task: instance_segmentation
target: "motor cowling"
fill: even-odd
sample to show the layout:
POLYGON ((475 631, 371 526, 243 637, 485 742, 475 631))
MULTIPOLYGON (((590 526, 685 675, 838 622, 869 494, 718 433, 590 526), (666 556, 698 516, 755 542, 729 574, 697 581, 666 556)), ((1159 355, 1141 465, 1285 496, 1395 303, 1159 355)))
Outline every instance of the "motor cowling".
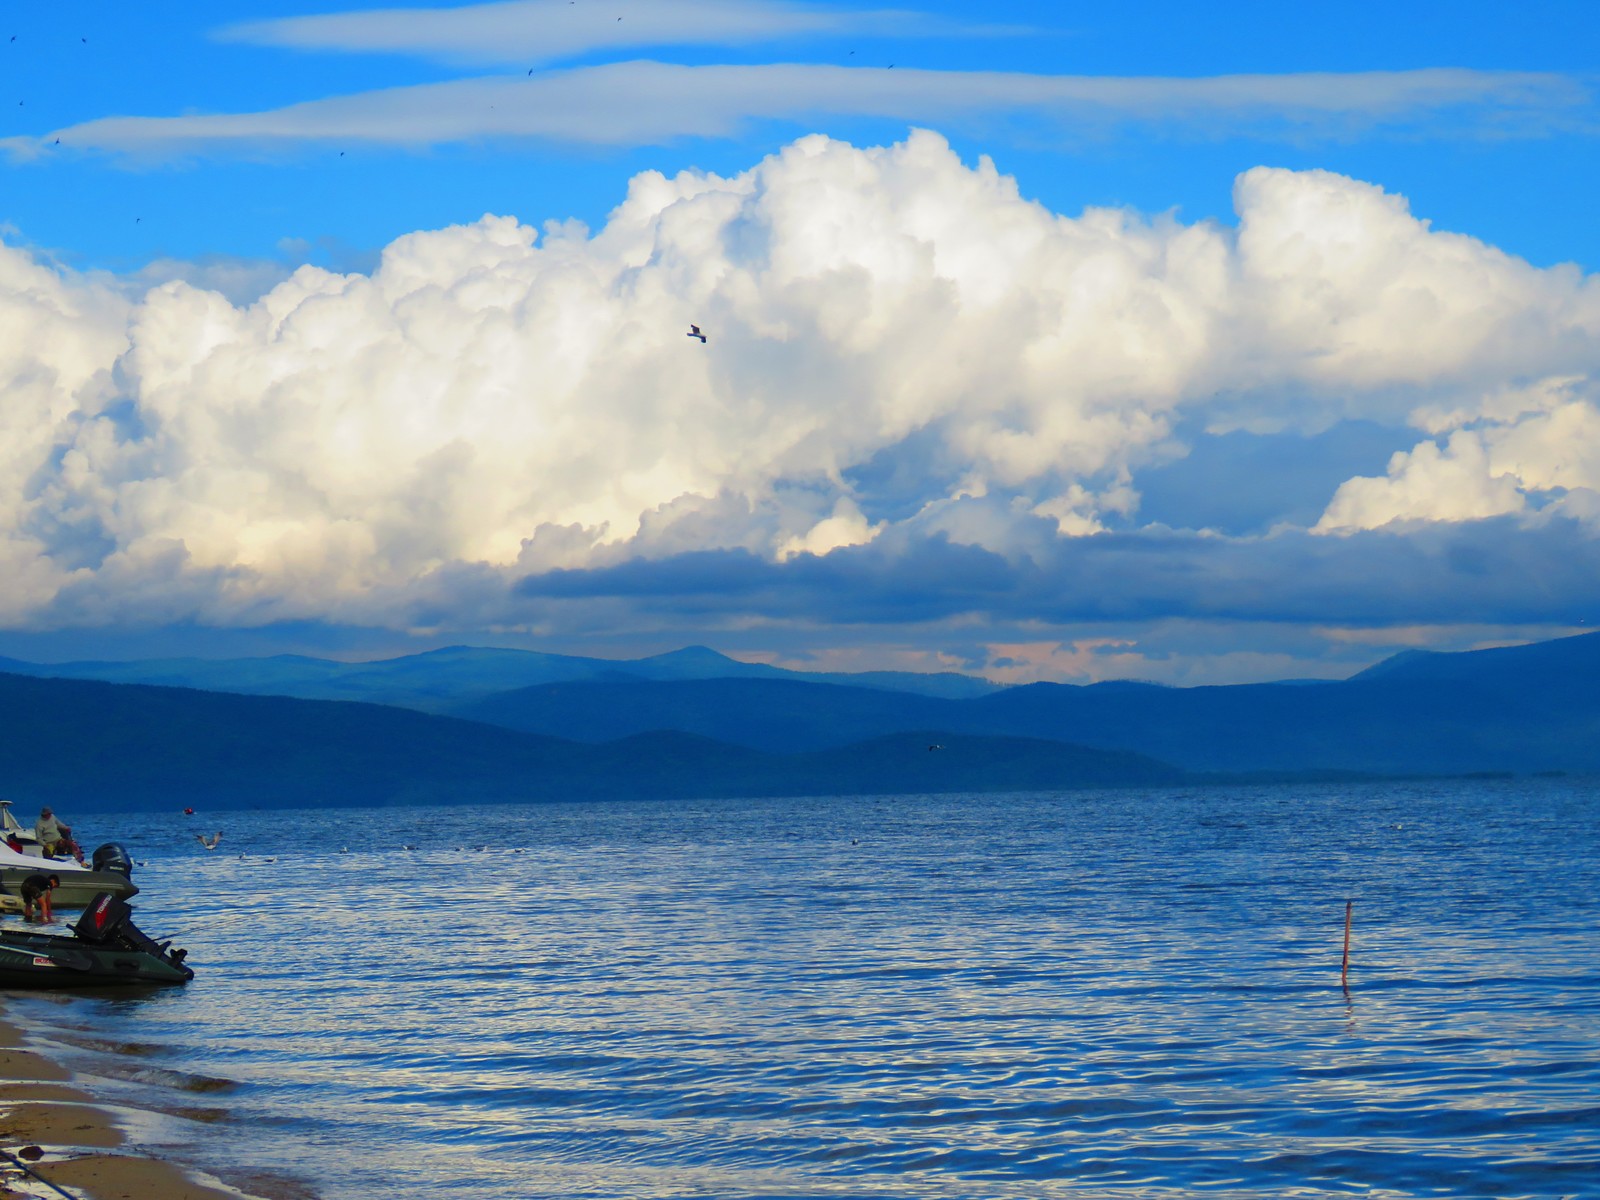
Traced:
POLYGON ((112 941, 125 927, 131 927, 131 907, 124 900, 109 893, 99 893, 91 901, 73 927, 79 938, 93 943, 102 944, 112 941))
POLYGON ((117 843, 106 843, 97 848, 92 855, 93 870, 114 872, 130 879, 133 865, 131 857, 123 846, 117 843))

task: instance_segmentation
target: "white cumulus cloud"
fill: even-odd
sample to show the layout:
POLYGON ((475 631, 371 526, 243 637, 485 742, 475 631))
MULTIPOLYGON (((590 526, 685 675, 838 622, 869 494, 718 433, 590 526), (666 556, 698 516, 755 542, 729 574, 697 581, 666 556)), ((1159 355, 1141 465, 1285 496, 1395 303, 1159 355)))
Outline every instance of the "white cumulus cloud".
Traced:
POLYGON ((1415 418, 1423 427, 1460 425, 1443 442, 1425 441, 1391 459, 1386 476, 1353 478, 1341 486, 1317 526, 1322 533, 1374 528, 1405 520, 1457 521, 1551 509, 1588 521, 1600 510, 1600 406, 1576 394, 1571 378, 1524 389, 1489 392, 1477 406, 1444 414, 1428 409, 1415 418), (1554 501, 1541 507, 1534 502, 1551 497, 1554 501), (1521 411, 1518 403, 1534 405, 1531 411, 1521 411))
POLYGON ((722 549, 777 563, 897 539, 936 538, 1025 561, 1041 544, 1136 520, 1140 469, 1172 453, 1179 421, 1316 427, 1353 415, 1436 421, 1450 441, 1398 457, 1386 479, 1347 483, 1323 524, 1355 529, 1405 516, 1444 520, 1517 511, 1530 490, 1593 488, 1600 436, 1586 388, 1600 363, 1600 285, 1574 269, 1538 270, 1473 239, 1435 232, 1379 187, 1321 172, 1251 170, 1238 181, 1239 230, 1102 209, 1064 217, 1027 200, 989 161, 964 165, 939 136, 926 132, 878 149, 807 136, 737 176, 640 174, 601 230, 497 216, 395 240, 369 276, 302 268, 248 305, 177 278, 131 300, 107 282, 62 271, 17 249, 0 249, 0 464, 0 552, 12 581, 2 618, 13 624, 189 619, 238 624, 297 618, 408 625, 457 609, 487 623, 512 619, 511 583, 522 574, 722 549))

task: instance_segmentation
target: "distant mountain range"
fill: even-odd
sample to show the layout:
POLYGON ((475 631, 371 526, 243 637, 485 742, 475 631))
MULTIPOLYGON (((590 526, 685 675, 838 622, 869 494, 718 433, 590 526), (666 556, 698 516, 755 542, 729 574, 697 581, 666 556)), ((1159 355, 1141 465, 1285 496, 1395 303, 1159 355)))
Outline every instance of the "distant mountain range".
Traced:
POLYGON ((0 790, 14 799, 46 798, 84 808, 184 803, 321 805, 693 796, 980 791, 1136 785, 1279 777, 1600 771, 1600 633, 1550 642, 1457 654, 1404 652, 1345 681, 1178 688, 1131 683, 1000 687, 961 675, 822 675, 740 663, 700 647, 630 663, 464 647, 355 666, 310 658, 39 665, 0 659, 0 790))
POLYGON ((1488 771, 1600 771, 1600 633, 1532 645, 1454 654, 1405 652, 1347 680, 1181 688, 1122 682, 1080 686, 1040 683, 958 700, 776 679, 712 679, 661 681, 584 680, 519 689, 456 705, 456 715, 527 732, 597 743, 649 730, 673 729, 776 753, 837 747, 903 730, 934 729, 967 735, 1041 738, 1140 754, 1200 772, 1347 771, 1386 774, 1444 774, 1488 771))
POLYGON ((451 647, 424 653, 370 662, 348 663, 294 655, 217 660, 187 658, 134 661, 92 661, 40 664, 0 657, 0 672, 41 677, 131 683, 311 699, 364 701, 438 712, 504 691, 543 684, 604 680, 694 680, 716 678, 791 679, 954 698, 987 695, 1002 688, 984 679, 954 673, 868 672, 854 674, 797 672, 764 664, 744 663, 701 646, 636 660, 612 660, 493 648, 451 647))
POLYGON ((670 731, 643 733, 596 746, 389 706, 227 694, 165 687, 0 675, 0 787, 25 815, 33 803, 53 803, 67 812, 193 806, 298 808, 419 803, 445 804, 643 798, 1015 790, 1172 783, 1187 779, 1185 772, 1138 755, 1078 747, 1043 739, 952 737, 908 730, 843 747, 782 756, 670 731))

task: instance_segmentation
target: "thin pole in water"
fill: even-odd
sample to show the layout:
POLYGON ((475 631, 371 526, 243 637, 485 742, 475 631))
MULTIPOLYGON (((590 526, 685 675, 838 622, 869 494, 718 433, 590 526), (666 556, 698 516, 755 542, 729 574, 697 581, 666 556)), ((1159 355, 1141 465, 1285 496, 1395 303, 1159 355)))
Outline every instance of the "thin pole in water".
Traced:
POLYGON ((1352 920, 1353 900, 1347 900, 1344 933, 1343 956, 1341 970, 1341 985, 1348 990, 1347 976, 1348 972, 1352 920))

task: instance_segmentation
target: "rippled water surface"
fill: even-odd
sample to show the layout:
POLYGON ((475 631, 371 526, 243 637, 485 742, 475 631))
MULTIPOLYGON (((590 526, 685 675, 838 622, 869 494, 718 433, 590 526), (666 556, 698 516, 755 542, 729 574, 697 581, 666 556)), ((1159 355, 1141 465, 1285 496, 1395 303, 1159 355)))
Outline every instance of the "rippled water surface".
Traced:
POLYGON ((967 1197, 1600 1196, 1600 788, 1590 781, 1548 781, 959 797, 846 798, 471 809, 71 816, 127 843, 138 860, 140 925, 188 944, 199 977, 189 988, 118 999, 14 999, 12 1012, 64 1030, 57 1048, 119 1095, 179 1112, 199 1158, 237 1171, 288 1170, 332 1200, 426 1193, 485 1200, 537 1197, 967 1197), (1355 900, 1349 993, 1338 979, 1346 898, 1355 900), (219 827, 225 838, 209 853, 192 836, 219 827))

